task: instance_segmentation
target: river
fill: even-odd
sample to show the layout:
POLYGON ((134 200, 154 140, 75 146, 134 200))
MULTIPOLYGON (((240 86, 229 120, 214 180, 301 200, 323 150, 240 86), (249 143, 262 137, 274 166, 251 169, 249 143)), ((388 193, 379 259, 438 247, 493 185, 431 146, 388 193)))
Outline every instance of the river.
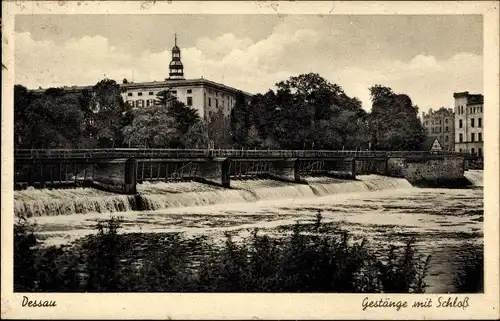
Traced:
POLYGON ((117 195, 91 189, 41 190, 15 191, 15 212, 29 217, 30 222, 36 223, 36 231, 47 245, 67 243, 93 232, 96 221, 120 215, 123 221, 122 233, 141 232, 184 232, 186 236, 205 234, 219 239, 227 230, 243 237, 249 235, 253 229, 258 228, 264 233, 278 233, 278 227, 314 220, 314 216, 321 210, 323 222, 333 222, 353 236, 353 240, 368 239, 373 248, 385 248, 390 244, 400 245, 413 236, 417 239, 416 245, 422 254, 432 254, 427 280, 429 293, 453 292, 454 267, 462 260, 460 246, 465 242, 483 243, 483 171, 468 171, 465 176, 473 183, 474 187, 463 189, 424 189, 413 187, 404 179, 372 175, 360 176, 357 181, 341 180, 322 177, 308 179, 308 184, 292 184, 268 180, 231 181, 231 190, 193 182, 142 184, 138 187, 144 211, 134 210, 137 201, 133 197, 117 195))

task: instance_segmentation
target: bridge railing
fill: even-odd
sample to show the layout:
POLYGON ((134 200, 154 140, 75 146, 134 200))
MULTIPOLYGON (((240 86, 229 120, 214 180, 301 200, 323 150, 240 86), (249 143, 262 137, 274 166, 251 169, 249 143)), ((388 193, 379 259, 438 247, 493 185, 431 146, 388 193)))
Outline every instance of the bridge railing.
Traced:
POLYGON ((128 158, 132 157, 137 158, 192 158, 215 157, 246 157, 250 158, 263 157, 292 158, 300 157, 305 158, 330 157, 390 157, 423 156, 427 155, 448 156, 477 157, 476 155, 451 151, 360 151, 338 150, 334 151, 330 150, 272 150, 224 149, 162 149, 128 148, 117 148, 115 149, 18 149, 14 150, 14 155, 15 159, 71 159, 128 158))

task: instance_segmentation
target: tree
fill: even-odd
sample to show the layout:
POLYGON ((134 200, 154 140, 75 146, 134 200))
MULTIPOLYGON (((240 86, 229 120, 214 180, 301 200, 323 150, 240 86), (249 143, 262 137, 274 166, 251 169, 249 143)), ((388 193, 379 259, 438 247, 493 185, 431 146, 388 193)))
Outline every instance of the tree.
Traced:
POLYGON ((246 147, 251 149, 260 147, 262 143, 262 139, 261 139, 257 130, 255 126, 251 126, 248 132, 248 135, 246 143, 246 147))
POLYGON ((26 141, 27 133, 30 126, 26 118, 26 111, 29 106, 35 98, 28 91, 24 86, 19 85, 15 85, 14 88, 14 141, 16 147, 22 147, 24 142, 26 141))
POLYGON ((83 130, 83 115, 76 95, 44 95, 30 102, 31 98, 22 97, 23 93, 23 89, 18 87, 17 92, 18 97, 15 100, 15 123, 16 131, 19 131, 18 142, 21 141, 18 145, 29 148, 73 148, 77 147, 83 130))
POLYGON ((340 86, 330 83, 317 74, 308 73, 276 83, 277 91, 270 90, 264 94, 260 94, 253 96, 248 107, 234 110, 232 119, 239 123, 233 124, 234 140, 237 144, 248 146, 256 144, 259 140, 253 139, 249 141, 249 131, 252 126, 257 130, 263 148, 308 149, 312 148, 333 149, 357 149, 367 145, 366 135, 357 136, 365 124, 366 113, 362 108, 360 100, 346 95, 340 86))
POLYGON ((372 111, 369 118, 370 129, 372 133, 371 141, 373 149, 386 150, 420 150, 425 139, 425 131, 417 116, 418 114, 418 107, 413 105, 410 97, 404 94, 395 94, 391 88, 379 85, 376 85, 370 88, 372 103, 372 111))
POLYGON ((148 148, 153 147, 163 148, 170 147, 176 143, 180 139, 180 135, 176 127, 174 120, 161 105, 156 105, 146 108, 137 110, 131 123, 123 128, 123 134, 125 141, 129 146, 144 147, 148 148))
POLYGON ((175 101, 177 99, 176 98, 172 93, 170 88, 166 89, 157 93, 156 98, 155 104, 163 106, 164 108, 168 108, 171 102, 175 101))
MULTIPOLYGON (((157 106, 161 106, 167 113, 167 115, 173 118, 175 122, 175 126, 180 136, 187 134, 190 128, 195 124, 201 121, 200 117, 198 113, 197 109, 186 105, 178 100, 172 93, 170 89, 162 91, 157 94, 156 103, 157 106)), ((177 147, 184 147, 180 141, 173 145, 177 147)))
POLYGON ((187 148, 197 149, 206 147, 209 141, 208 131, 206 127, 201 120, 192 125, 189 129, 187 133, 181 136, 181 142, 184 147, 187 148))
POLYGON ((90 125, 92 128, 93 136, 95 140, 95 144, 99 147, 109 147, 113 148, 117 145, 121 145, 123 141, 122 129, 130 123, 131 119, 131 108, 123 100, 119 85, 113 80, 105 79, 98 82, 93 88, 93 95, 89 105, 94 114, 93 121, 90 125))
POLYGON ((246 101, 243 93, 240 90, 236 95, 235 100, 235 104, 231 111, 230 120, 230 130, 231 138, 233 143, 236 147, 240 147, 244 146, 247 138, 248 132, 250 125, 250 113, 249 106, 246 101))

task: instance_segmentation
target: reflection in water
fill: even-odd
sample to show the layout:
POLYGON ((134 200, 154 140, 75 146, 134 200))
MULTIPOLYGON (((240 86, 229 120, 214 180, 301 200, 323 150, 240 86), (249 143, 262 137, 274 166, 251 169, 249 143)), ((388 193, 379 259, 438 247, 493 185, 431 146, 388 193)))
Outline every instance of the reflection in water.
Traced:
MULTIPOLYGON (((35 215, 31 220, 36 222, 38 231, 47 244, 62 244, 92 232, 96 221, 118 215, 124 218, 123 232, 184 232, 186 236, 204 234, 219 238, 227 231, 231 230, 242 236, 248 236, 255 227, 267 233, 285 233, 279 227, 293 224, 297 221, 310 222, 321 209, 324 222, 334 224, 350 232, 355 239, 368 238, 374 249, 386 248, 390 244, 402 245, 408 238, 415 237, 422 254, 432 254, 428 292, 446 292, 454 290, 452 281, 454 267, 461 258, 458 248, 464 242, 472 240, 482 243, 483 223, 483 189, 420 189, 411 187, 407 180, 368 175, 355 182, 342 180, 311 179, 308 185, 297 185, 265 180, 232 182, 234 189, 230 190, 192 182, 176 183, 143 184, 139 189, 144 199, 149 202, 150 211, 133 211, 122 205, 122 212, 118 214, 104 206, 87 212, 74 210, 70 206, 56 216, 50 216, 51 206, 44 206, 41 216, 35 215)), ((30 202, 68 202, 69 197, 77 204, 78 195, 90 202, 113 202, 121 204, 127 203, 127 197, 91 190, 78 189, 70 191, 34 191, 16 192, 16 211, 30 202), (32 193, 47 193, 47 197, 31 197, 32 193)), ((482 180, 482 171, 476 171, 467 177, 479 187, 482 180)))

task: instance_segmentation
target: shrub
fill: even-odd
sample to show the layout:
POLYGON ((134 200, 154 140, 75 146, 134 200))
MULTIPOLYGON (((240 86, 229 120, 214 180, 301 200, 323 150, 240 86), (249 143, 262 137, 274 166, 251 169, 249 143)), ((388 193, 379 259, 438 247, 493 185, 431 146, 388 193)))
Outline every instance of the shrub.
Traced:
POLYGON ((423 292, 426 286, 424 282, 428 261, 421 261, 416 254, 413 243, 409 242, 402 253, 391 248, 387 262, 382 262, 369 248, 366 241, 351 242, 348 233, 324 228, 319 212, 312 226, 297 223, 293 227, 293 231, 289 236, 277 237, 260 235, 256 229, 251 236, 238 243, 228 233, 222 246, 211 243, 187 241, 178 234, 171 234, 161 237, 157 234, 118 234, 122 220, 115 218, 97 225, 98 234, 89 236, 72 246, 61 248, 51 247, 44 249, 36 248, 36 239, 27 225, 16 225, 16 248, 17 252, 16 279, 16 290, 57 291, 96 291, 100 292, 157 291, 252 292, 423 292), (201 253, 194 249, 195 245, 201 249, 201 253))
POLYGON ((39 244, 34 233, 34 226, 29 225, 25 217, 18 217, 18 221, 14 225, 13 242, 14 240, 14 291, 24 292, 31 291, 36 289, 36 277, 37 271, 35 265, 35 255, 36 251, 35 247, 39 244))
POLYGON ((398 255, 394 246, 390 247, 387 263, 378 262, 377 266, 384 291, 384 292, 397 293, 424 293, 426 285, 424 280, 428 270, 428 266, 431 258, 430 254, 424 261, 420 259, 417 254, 414 247, 415 239, 410 239, 407 243, 402 253, 398 255))
POLYGON ((484 253, 483 248, 471 242, 463 245, 460 249, 462 256, 460 263, 456 271, 454 281, 457 291, 463 293, 480 293, 484 292, 484 253))

